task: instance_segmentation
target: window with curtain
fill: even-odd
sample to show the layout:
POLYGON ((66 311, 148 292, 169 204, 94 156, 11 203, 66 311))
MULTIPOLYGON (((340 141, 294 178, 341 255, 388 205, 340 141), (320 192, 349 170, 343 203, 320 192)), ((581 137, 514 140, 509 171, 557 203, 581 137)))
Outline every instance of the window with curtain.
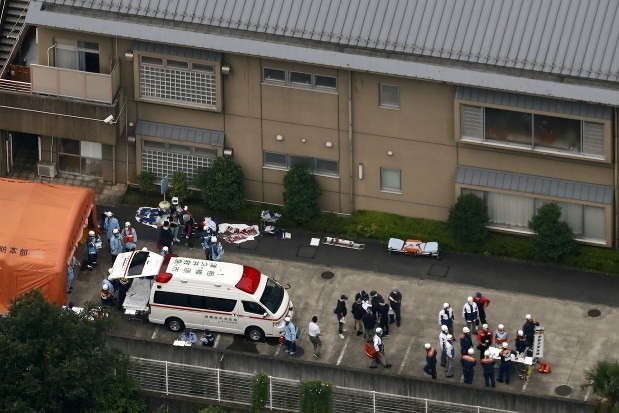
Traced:
POLYGON ((398 169, 380 168, 381 184, 381 190, 389 192, 401 192, 401 170, 398 169))
POLYGON ((55 50, 55 66, 61 68, 84 71, 95 73, 99 73, 99 47, 97 43, 87 42, 58 40, 55 50))

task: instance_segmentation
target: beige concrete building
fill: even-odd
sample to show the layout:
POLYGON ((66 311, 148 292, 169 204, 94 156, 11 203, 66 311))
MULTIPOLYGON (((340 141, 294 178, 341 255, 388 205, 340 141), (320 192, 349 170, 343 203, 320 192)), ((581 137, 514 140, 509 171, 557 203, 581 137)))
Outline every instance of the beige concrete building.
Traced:
POLYGON ((619 7, 609 0, 587 7, 585 1, 534 4, 527 8, 518 0, 485 4, 475 1, 349 1, 278 0, 237 2, 208 0, 149 1, 9 0, 2 15, 3 39, 14 39, 3 59, 4 70, 0 85, 0 176, 10 175, 17 159, 30 158, 39 175, 80 174, 116 183, 135 183, 139 172, 147 169, 160 178, 181 169, 191 178, 218 157, 231 156, 245 171, 247 200, 282 204, 282 179, 291 165, 305 161, 321 183, 323 210, 346 214, 359 209, 385 211, 403 215, 444 220, 459 194, 473 192, 487 201, 493 229, 528 234, 527 222, 543 202, 557 201, 579 241, 609 247, 616 245, 617 109, 619 102, 619 7), (591 9, 587 15, 578 12, 580 6, 591 9))

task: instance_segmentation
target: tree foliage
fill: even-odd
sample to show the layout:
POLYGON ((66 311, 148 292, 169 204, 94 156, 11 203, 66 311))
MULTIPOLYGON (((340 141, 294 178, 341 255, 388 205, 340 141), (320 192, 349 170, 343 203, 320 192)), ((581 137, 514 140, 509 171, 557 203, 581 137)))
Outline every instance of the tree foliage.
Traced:
POLYGON ((615 361, 598 361, 593 369, 590 369, 585 372, 585 376, 589 384, 585 387, 590 387, 595 395, 601 398, 600 399, 594 413, 619 413, 619 363, 616 359, 615 361))
POLYGON ((209 208, 218 211, 236 211, 242 208, 245 204, 244 181, 244 176, 241 167, 234 163, 232 159, 228 157, 222 157, 216 159, 213 163, 212 167, 200 171, 194 182, 195 186, 201 190, 204 203, 209 208))
POLYGON ((265 412, 269 396, 269 376, 265 373, 259 373, 254 376, 252 388, 251 413, 261 413, 265 412))
POLYGON ((292 166, 285 176, 283 181, 284 187, 283 199, 284 203, 284 214, 289 218, 301 225, 320 214, 320 209, 318 201, 321 194, 321 190, 318 182, 313 174, 311 174, 306 164, 301 163, 292 166))
POLYGON ((154 189, 155 176, 152 172, 148 171, 142 171, 137 177, 140 191, 144 193, 148 201, 148 194, 154 189))
POLYGON ((300 413, 327 413, 331 412, 333 391, 332 385, 319 380, 300 382, 300 413))
POLYGON ((128 358, 119 352, 106 348, 102 334, 110 328, 110 320, 89 316, 91 310, 86 310, 79 315, 71 311, 58 308, 46 301, 39 290, 33 290, 12 303, 8 316, 0 319, 0 345, 4 350, 0 354, 0 411, 25 413, 36 412, 119 412, 136 413, 145 412, 145 404, 137 398, 139 384, 127 374, 128 358))
POLYGON ((487 231, 486 226, 489 221, 489 217, 487 207, 483 200, 471 193, 460 196, 455 203, 450 209, 448 217, 448 225, 455 239, 461 242, 479 242, 485 240, 487 236, 487 231))
POLYGON ((575 245, 573 232, 567 223, 560 221, 561 215, 561 208, 555 203, 550 202, 542 205, 533 217, 528 224, 529 228, 535 232, 531 239, 533 249, 538 257, 543 260, 559 261, 564 256, 573 251, 575 245))
POLYGON ((172 175, 170 182, 171 191, 171 196, 174 197, 175 196, 179 198, 179 203, 183 204, 188 197, 190 193, 187 176, 184 171, 175 171, 172 175))

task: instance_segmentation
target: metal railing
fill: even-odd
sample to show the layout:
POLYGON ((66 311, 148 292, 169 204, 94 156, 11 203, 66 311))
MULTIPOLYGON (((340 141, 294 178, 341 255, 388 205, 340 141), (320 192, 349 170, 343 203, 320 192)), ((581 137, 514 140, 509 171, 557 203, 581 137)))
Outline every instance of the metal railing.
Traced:
MULTIPOLYGON (((135 357, 131 357, 130 374, 139 381, 143 390, 168 395, 196 398, 247 406, 251 405, 251 391, 254 375, 247 373, 135 357)), ((364 412, 373 413, 386 411, 396 413, 517 413, 511 411, 453 403, 343 387, 333 386, 333 412, 364 412)), ((269 376, 269 399, 266 407, 271 410, 298 412, 300 404, 299 381, 269 376)))

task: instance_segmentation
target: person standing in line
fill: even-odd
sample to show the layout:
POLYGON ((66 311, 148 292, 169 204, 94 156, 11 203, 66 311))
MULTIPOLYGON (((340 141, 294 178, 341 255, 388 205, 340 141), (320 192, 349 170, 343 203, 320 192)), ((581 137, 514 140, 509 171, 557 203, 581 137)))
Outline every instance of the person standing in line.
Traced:
POLYGON ((374 330, 375 332, 376 321, 372 311, 371 307, 368 307, 365 314, 363 315, 362 319, 364 330, 364 338, 366 342, 371 342, 373 335, 374 330))
POLYGON ((437 357, 436 351, 429 343, 425 343, 424 347, 426 351, 426 364, 423 369, 426 374, 431 375, 432 379, 436 379, 437 375, 436 371, 437 357))
POLYGON ((486 350, 484 354, 485 357, 481 360, 481 364, 483 369, 483 373, 486 387, 495 387, 495 361, 490 355, 490 351, 486 350))
POLYGON ((386 304, 384 300, 383 300, 379 302, 379 324, 383 331, 383 337, 385 337, 389 335, 389 308, 386 304))
POLYGON ((472 339, 469 328, 467 327, 463 327, 461 336, 460 337, 461 355, 463 355, 468 354, 468 350, 472 348, 473 348, 473 344, 472 339))
POLYGON ((108 217, 106 225, 106 236, 109 243, 114 234, 113 231, 115 229, 119 231, 120 231, 120 226, 118 220, 111 211, 107 211, 109 212, 106 212, 107 218, 108 217))
POLYGON ((86 243, 87 247, 87 253, 88 257, 87 268, 92 272, 93 267, 97 265, 97 257, 96 238, 96 234, 93 230, 89 231, 89 236, 86 243))
POLYGON ((506 385, 509 385, 510 381, 511 370, 513 365, 512 356, 515 352, 509 348, 507 341, 502 344, 503 349, 499 354, 500 358, 499 373, 498 382, 502 382, 505 380, 506 385))
POLYGON ((488 325, 483 323, 482 328, 477 334, 478 347, 477 347, 480 352, 480 359, 483 359, 485 351, 489 349, 492 345, 493 339, 493 334, 488 325))
POLYGON ((494 333, 494 346, 498 348, 501 348, 502 343, 508 341, 508 335, 503 324, 498 324, 497 329, 494 333))
POLYGON ((372 310, 373 313, 375 318, 378 319, 379 315, 379 310, 380 304, 379 306, 380 301, 384 301, 381 295, 379 294, 374 290, 373 289, 370 293, 370 302, 372 310))
POLYGON ((478 317, 478 309, 477 305, 473 300, 473 299, 470 295, 467 299, 467 303, 463 307, 463 317, 468 327, 471 332, 478 330, 477 326, 479 322, 478 317))
POLYGON ((454 363, 455 351, 453 343, 453 336, 449 333, 446 338, 445 346, 446 360, 446 378, 450 378, 454 376, 453 371, 454 363))
POLYGON ((357 293, 356 300, 352 305, 351 310, 354 320, 354 327, 356 331, 356 336, 360 336, 364 334, 363 322, 362 320, 363 316, 367 313, 363 307, 363 303, 360 294, 357 293))
POLYGON ((313 356, 316 358, 320 358, 321 352, 321 347, 322 345, 320 337, 324 335, 324 333, 321 333, 320 328, 317 322, 318 318, 317 316, 313 316, 309 324, 308 329, 309 339, 313 346, 313 356))
POLYGON ((386 368, 391 368, 392 365, 387 363, 385 358, 384 351, 384 345, 382 339, 382 335, 383 331, 379 326, 375 331, 376 333, 373 338, 373 342, 376 352, 376 356, 372 359, 371 363, 370 368, 377 368, 377 360, 386 368))
POLYGON ((113 265, 118 255, 118 254, 122 253, 123 247, 122 241, 118 229, 114 229, 112 238, 110 240, 110 245, 111 261, 112 265, 113 265))
POLYGON ((284 338, 286 343, 287 349, 285 352, 292 356, 296 353, 297 328, 291 320, 291 319, 288 315, 285 319, 284 334, 284 338))
POLYGON ((447 302, 443 304, 443 309, 439 313, 439 325, 443 326, 443 325, 447 326, 449 334, 453 334, 453 325, 455 318, 453 310, 447 302))
POLYGON ((441 351, 440 367, 446 367, 446 345, 447 337, 449 334, 447 326, 443 325, 442 327, 441 325, 441 332, 439 335, 439 348, 441 351))
POLYGON ((186 246, 190 248, 188 249, 192 249, 194 248, 193 241, 193 234, 195 223, 195 222, 192 215, 187 211, 188 217, 185 222, 185 228, 186 246))
POLYGON ((487 323, 486 318, 486 309, 490 304, 490 300, 484 296, 483 296, 481 292, 477 292, 474 298, 473 299, 476 304, 477 304, 479 317, 480 321, 483 325, 487 323))
POLYGON ((527 314, 525 323, 523 325, 522 330, 527 341, 528 347, 533 348, 533 343, 535 331, 535 326, 539 326, 539 322, 533 320, 532 314, 527 314))
POLYGON ((461 356, 461 363, 463 370, 464 384, 472 384, 474 377, 474 368, 477 362, 474 356, 475 352, 473 348, 469 348, 467 354, 461 356))
POLYGON ((402 295, 398 287, 394 287, 388 297, 389 304, 394 313, 393 318, 396 320, 390 319, 390 323, 396 322, 396 327, 400 327, 401 323, 401 311, 402 295))
POLYGON ((180 220, 178 211, 175 209, 173 209, 170 216, 169 221, 170 219, 170 227, 173 234, 173 242, 181 243, 179 238, 178 240, 178 236, 180 227, 180 220))
POLYGON ((136 244, 138 240, 137 234, 136 230, 132 227, 130 222, 125 222, 125 227, 122 232, 122 236, 125 250, 125 252, 134 251, 136 250, 136 244))
POLYGON ((344 339, 343 331, 344 332, 346 331, 345 326, 345 318, 347 314, 346 301, 348 298, 346 295, 342 294, 338 300, 334 313, 338 321, 338 331, 340 339, 344 339))

